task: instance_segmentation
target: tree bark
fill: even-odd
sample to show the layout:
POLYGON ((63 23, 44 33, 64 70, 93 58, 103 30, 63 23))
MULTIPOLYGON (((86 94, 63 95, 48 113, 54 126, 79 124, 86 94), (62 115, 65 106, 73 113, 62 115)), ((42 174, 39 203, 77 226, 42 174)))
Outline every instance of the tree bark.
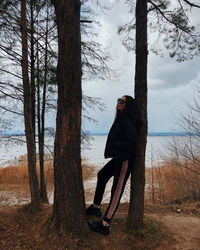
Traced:
POLYGON ((31 73, 31 103, 32 121, 32 125, 34 136, 34 144, 36 140, 35 135, 35 105, 36 101, 35 94, 35 63, 34 46, 34 19, 33 14, 34 16, 33 4, 33 0, 31 0, 30 5, 30 22, 31 20, 30 29, 30 55, 31 73))
POLYGON ((54 154, 54 180, 55 184, 53 212, 53 222, 60 232, 72 232, 80 234, 87 231, 86 217, 85 212, 85 203, 82 176, 80 150, 81 128, 81 104, 82 100, 81 81, 81 52, 80 29, 80 0, 53 0, 56 12, 58 35, 58 70, 57 74, 58 80, 58 107, 57 116, 55 145, 54 154))
POLYGON ((23 84, 24 106, 24 112, 25 130, 27 147, 28 163, 29 180, 31 196, 31 205, 32 209, 39 209, 40 205, 39 191, 39 187, 36 169, 36 152, 34 140, 34 133, 32 125, 31 99, 31 94, 29 82, 28 67, 28 38, 27 34, 26 15, 26 0, 21 0, 21 25, 22 47, 22 63, 21 61, 22 69, 23 84))
POLYGON ((142 122, 139 135, 139 139, 138 148, 135 161, 134 166, 131 177, 131 191, 129 211, 127 222, 127 228, 129 232, 143 225, 144 201, 145 174, 145 154, 147 138, 147 53, 148 55, 147 46, 147 0, 137 0, 136 7, 136 56, 135 79, 135 96, 136 102, 138 106, 142 122))
MULTIPOLYGON (((45 41, 45 54, 44 58, 45 62, 44 61, 45 66, 44 73, 43 94, 42 101, 42 109, 41 116, 40 118, 40 113, 38 116, 41 121, 41 126, 38 126, 39 146, 39 153, 40 171, 40 193, 41 201, 44 203, 48 203, 47 191, 46 186, 44 171, 44 147, 45 127, 45 121, 46 101, 46 91, 47 83, 48 63, 48 25, 49 19, 48 21, 49 16, 48 11, 48 2, 46 2, 47 6, 46 34, 45 41)), ((37 87, 40 88, 40 86, 37 87)), ((37 97, 40 98, 40 96, 37 97)))

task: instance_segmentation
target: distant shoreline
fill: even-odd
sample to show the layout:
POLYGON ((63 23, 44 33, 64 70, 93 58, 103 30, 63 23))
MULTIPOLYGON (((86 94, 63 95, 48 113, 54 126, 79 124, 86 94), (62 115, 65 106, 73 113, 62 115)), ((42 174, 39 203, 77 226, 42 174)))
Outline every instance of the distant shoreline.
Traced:
MULTIPOLYGON (((170 136, 187 136, 191 135, 191 134, 184 132, 149 132, 148 135, 148 137, 162 137, 167 136, 165 137, 170 136)), ((106 136, 109 134, 105 133, 89 133, 86 135, 93 136, 106 136)))
MULTIPOLYGON (((170 136, 187 136, 192 135, 191 133, 183 132, 148 132, 148 136, 151 137, 158 137, 156 136, 160 137, 167 136, 165 137, 170 136)), ((0 133, 0 136, 25 136, 25 133, 21 132, 16 132, 18 133, 10 131, 8 132, 0 133)), ((86 134, 86 135, 91 136, 106 136, 109 134, 107 133, 96 132, 90 133, 91 132, 87 133, 86 134)), ((46 136, 50 136, 52 135, 48 135, 46 136)), ((193 135, 195 135, 194 133, 193 135)))

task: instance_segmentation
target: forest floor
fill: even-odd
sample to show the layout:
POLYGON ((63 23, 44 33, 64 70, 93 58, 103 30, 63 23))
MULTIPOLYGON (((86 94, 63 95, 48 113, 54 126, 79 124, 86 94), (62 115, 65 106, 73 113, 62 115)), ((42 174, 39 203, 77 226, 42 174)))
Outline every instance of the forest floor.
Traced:
MULTIPOLYGON (((89 231, 85 236, 68 235, 60 236, 53 228, 49 229, 48 223, 52 213, 52 205, 43 205, 41 211, 37 212, 33 214, 27 209, 27 205, 9 206, 0 205, 0 249, 4 250, 25 249, 39 249, 43 250, 50 249, 62 250, 67 249, 100 249, 127 250, 132 249, 136 250, 141 249, 165 249, 200 250, 200 211, 199 204, 158 206, 145 205, 144 228, 137 231, 131 234, 127 233, 125 228, 128 209, 128 204, 122 202, 113 220, 110 230, 110 235, 106 236, 89 231)), ((101 209, 105 211, 106 205, 104 204, 101 209)))

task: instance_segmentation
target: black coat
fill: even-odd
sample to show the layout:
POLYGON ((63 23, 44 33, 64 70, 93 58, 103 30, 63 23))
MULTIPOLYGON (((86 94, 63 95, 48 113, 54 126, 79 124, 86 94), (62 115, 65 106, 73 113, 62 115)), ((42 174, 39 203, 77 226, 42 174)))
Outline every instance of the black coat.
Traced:
POLYGON ((129 159, 133 157, 135 152, 137 143, 138 137, 136 129, 133 125, 130 120, 121 118, 122 119, 118 118, 119 119, 116 119, 111 128, 108 135, 104 154, 105 158, 116 158, 129 159))

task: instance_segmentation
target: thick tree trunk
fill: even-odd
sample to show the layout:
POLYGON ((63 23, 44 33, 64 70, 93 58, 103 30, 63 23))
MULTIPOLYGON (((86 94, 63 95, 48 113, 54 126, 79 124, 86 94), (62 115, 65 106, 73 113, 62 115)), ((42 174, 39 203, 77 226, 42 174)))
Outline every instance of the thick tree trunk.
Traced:
POLYGON ((138 151, 136 157, 133 172, 131 176, 131 193, 129 211, 127 222, 127 228, 129 232, 143 225, 144 201, 145 174, 145 155, 147 136, 147 53, 148 55, 147 46, 147 0, 137 0, 136 7, 136 57, 135 80, 135 96, 137 104, 140 110, 141 120, 142 118, 142 124, 140 130, 138 147, 138 151))
POLYGON ((85 205, 83 184, 82 177, 80 152, 81 126, 81 104, 82 100, 81 81, 81 54, 80 31, 80 0, 57 0, 53 2, 55 6, 57 20, 58 34, 58 47, 59 51, 58 66, 58 105, 56 131, 54 158, 54 180, 55 184, 53 214, 53 221, 58 229, 62 232, 72 232, 80 234, 87 230, 85 210, 85 205))
POLYGON ((39 209, 40 204, 39 191, 39 187, 37 175, 36 170, 36 152, 34 140, 34 133, 32 125, 31 101, 31 97, 29 81, 28 70, 28 44, 26 20, 26 0, 21 0, 21 24, 22 46, 22 74, 23 80, 24 102, 24 112, 25 130, 27 146, 28 162, 29 179, 31 196, 31 205, 32 209, 39 209))

